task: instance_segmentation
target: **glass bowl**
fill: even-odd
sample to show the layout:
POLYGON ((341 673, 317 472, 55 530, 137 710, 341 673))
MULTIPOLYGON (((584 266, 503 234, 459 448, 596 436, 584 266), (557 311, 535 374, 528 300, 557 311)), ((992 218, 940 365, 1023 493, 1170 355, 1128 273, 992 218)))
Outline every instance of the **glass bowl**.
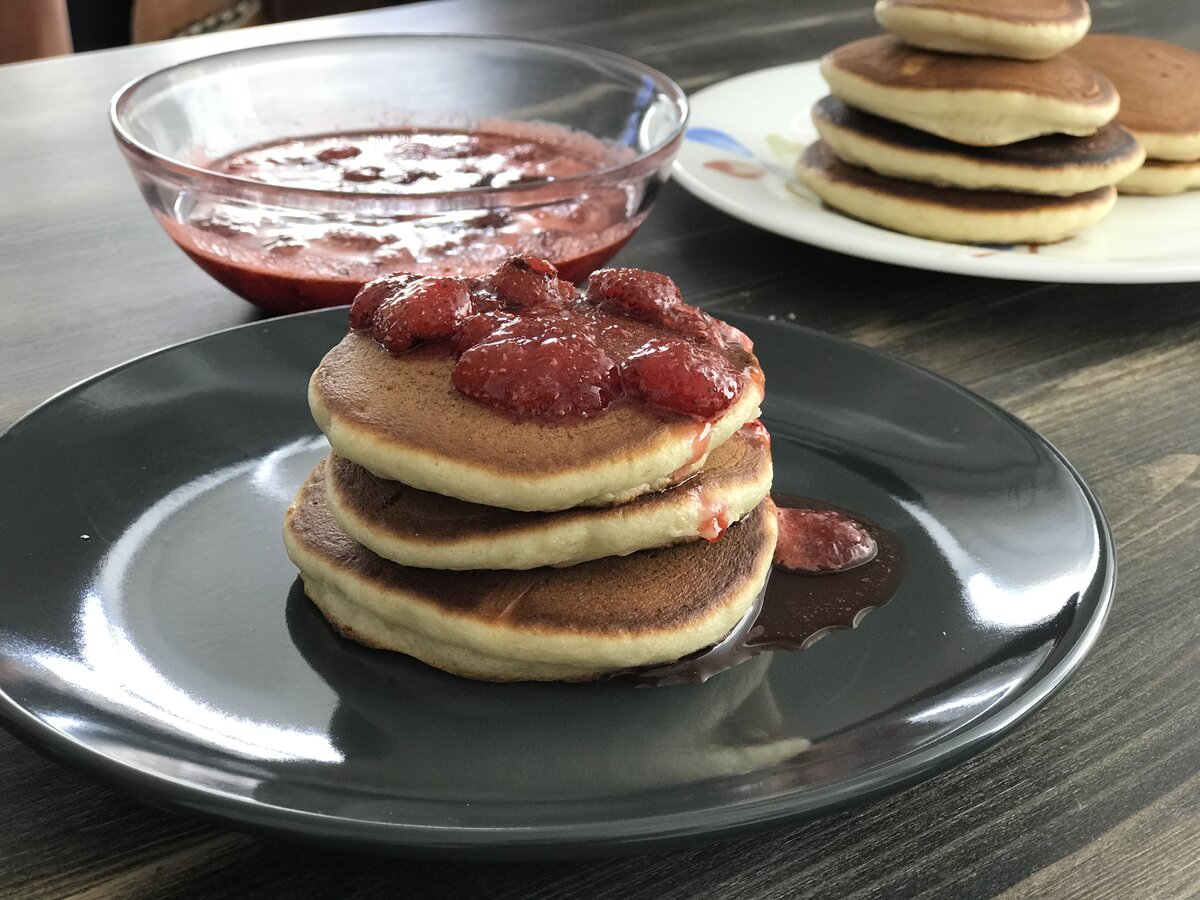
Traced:
POLYGON ((298 42, 234 51, 175 65, 136 80, 117 93, 110 108, 113 129, 151 211, 173 240, 204 270, 239 295, 273 313, 349 303, 362 284, 385 272, 481 275, 511 253, 531 253, 555 262, 565 278, 579 282, 614 255, 643 222, 678 150, 687 116, 687 98, 673 81, 647 66, 604 50, 524 39, 456 35, 381 35, 298 42), (467 177, 473 166, 454 162, 453 136, 478 140, 502 141, 488 162, 547 158, 515 175, 467 177), (397 176, 388 166, 362 167, 349 154, 379 139, 401 168, 429 162, 430 172, 397 176), (237 155, 258 147, 256 167, 237 155), (327 161, 307 152, 325 146, 327 161))

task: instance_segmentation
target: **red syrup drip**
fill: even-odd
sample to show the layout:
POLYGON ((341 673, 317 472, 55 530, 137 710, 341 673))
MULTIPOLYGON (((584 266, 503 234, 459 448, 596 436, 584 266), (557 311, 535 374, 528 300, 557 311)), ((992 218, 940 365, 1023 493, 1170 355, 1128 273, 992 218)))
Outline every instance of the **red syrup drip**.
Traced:
POLYGON ((701 510, 699 516, 699 523, 698 534, 706 540, 714 542, 720 539, 729 527, 731 523, 731 516, 727 505, 720 503, 715 503, 701 495, 701 510))
POLYGON ((771 444, 770 434, 759 418, 746 423, 739 429, 739 433, 746 438, 760 443, 769 448, 771 444))
POLYGON ((705 457, 708 451, 711 440, 712 423, 707 421, 700 424, 691 440, 691 453, 688 460, 669 477, 672 484, 678 484, 695 474, 695 468, 705 457))
POLYGON ((777 493, 771 496, 780 511, 795 510, 833 513, 860 526, 876 544, 877 552, 871 560, 838 571, 796 572, 776 566, 760 598, 732 631, 720 643, 665 665, 628 670, 612 676, 642 686, 699 683, 767 650, 801 650, 832 629, 853 627, 864 612, 889 602, 899 584, 902 568, 901 550, 893 536, 865 518, 804 498, 777 493))

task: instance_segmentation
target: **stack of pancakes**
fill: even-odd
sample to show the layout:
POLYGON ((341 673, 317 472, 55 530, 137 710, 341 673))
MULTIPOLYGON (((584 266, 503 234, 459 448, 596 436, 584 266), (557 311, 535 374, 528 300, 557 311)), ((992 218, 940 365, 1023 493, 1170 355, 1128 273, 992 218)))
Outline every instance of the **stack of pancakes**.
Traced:
POLYGON ((818 101, 811 114, 821 139, 808 148, 796 165, 800 178, 830 206, 863 220, 917 236, 967 243, 1045 243, 1061 240, 1100 220, 1114 206, 1117 184, 1140 167, 1146 154, 1134 136, 1114 120, 1120 102, 1113 83, 1092 67, 1061 53, 1082 39, 1091 23, 1086 0, 877 0, 876 19, 893 34, 852 42, 824 57, 820 67, 833 95, 818 101))
POLYGON ((1200 54, 1164 41, 1125 35, 1088 35, 1071 54, 1102 72, 1115 84, 1121 95, 1121 108, 1117 120, 1135 135, 1144 148, 1147 158, 1143 166, 1118 184, 1121 193, 1164 195, 1200 188, 1200 54))
POLYGON ((469 399, 452 386, 453 355, 432 344, 396 356, 383 351, 368 334, 352 332, 324 358, 310 381, 309 405, 334 452, 313 470, 286 514, 285 545, 313 602, 341 634, 369 646, 399 651, 454 674, 485 680, 591 680, 613 673, 672 661, 717 643, 754 610, 769 575, 776 538, 775 512, 768 496, 772 475, 769 440, 756 419, 763 394, 761 372, 754 358, 735 403, 712 422, 664 416, 637 402, 615 406, 596 417, 568 423, 521 420, 469 399))

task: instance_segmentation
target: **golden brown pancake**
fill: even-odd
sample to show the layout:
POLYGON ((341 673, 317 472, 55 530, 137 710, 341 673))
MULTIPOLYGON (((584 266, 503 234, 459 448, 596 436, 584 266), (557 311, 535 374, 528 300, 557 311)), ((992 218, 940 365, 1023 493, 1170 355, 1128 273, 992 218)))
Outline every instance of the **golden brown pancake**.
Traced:
POLYGON ((1111 34, 1094 34, 1087 37, 1071 52, 1072 56, 1102 72, 1116 85, 1121 97, 1121 104, 1117 119, 1141 141, 1149 158, 1176 161, 1200 161, 1200 54, 1167 42, 1149 38, 1111 34))
POLYGON ((997 146, 1052 133, 1089 135, 1116 117, 1119 99, 1111 82, 1092 68, 1065 55, 1037 62, 940 54, 913 48, 890 36, 879 36, 846 44, 821 59, 821 71, 835 96, 858 108, 956 142, 981 146, 997 146))
POLYGON ((1136 139, 1123 127, 1111 122, 1090 136, 1048 135, 1000 147, 972 147, 956 143, 856 109, 829 95, 816 103, 811 117, 823 142, 842 160, 886 175, 945 186, 1062 195, 1073 195, 1114 184, 1137 170, 1145 155, 1136 139))
POLYGON ((450 379, 454 361, 441 346, 431 345, 397 356, 386 353, 368 336, 351 332, 328 353, 310 380, 309 403, 316 421, 336 453, 389 480, 474 503, 528 511, 554 511, 581 505, 612 505, 669 485, 699 469, 710 451, 755 417, 763 395, 761 371, 752 355, 729 349, 754 370, 732 408, 711 425, 680 417, 665 417, 638 403, 618 404, 595 417, 577 422, 546 424, 516 419, 467 398, 455 389, 450 379))
POLYGON ((1182 193, 1187 191, 1200 189, 1200 160, 1191 162, 1152 160, 1147 160, 1143 166, 1118 184, 1118 191, 1123 194, 1163 196, 1182 193))
POLYGON ((889 177, 841 162, 822 141, 809 146, 797 164, 797 176, 829 206, 867 222, 916 236, 963 243, 1043 243, 1061 240, 1097 221, 1110 211, 1116 197, 1116 188, 1108 187, 1070 197, 948 188, 889 177))
POLYGON ((331 509, 340 526, 353 538, 380 555, 404 565, 443 569, 520 569, 567 565, 715 535, 753 510, 769 492, 772 476, 769 442, 744 429, 712 451, 703 470, 675 488, 647 494, 614 508, 583 507, 551 513, 523 512, 474 504, 381 479, 354 463, 335 456, 326 468, 326 489, 331 509))
POLYGON ((1034 60, 1047 59, 1073 46, 1086 34, 1091 23, 1090 11, 1086 0, 876 0, 875 17, 884 28, 911 45, 937 51, 1034 60))
POLYGON ((451 673, 486 680, 591 680, 624 668, 668 662, 720 641, 751 608, 769 576, 776 537, 775 512, 769 498, 716 542, 696 541, 568 567, 513 571, 447 572, 401 566, 381 558, 352 540, 340 529, 326 501, 324 461, 315 468, 285 515, 284 544, 291 559, 300 568, 305 591, 332 624, 348 638, 370 646, 403 652, 451 673))

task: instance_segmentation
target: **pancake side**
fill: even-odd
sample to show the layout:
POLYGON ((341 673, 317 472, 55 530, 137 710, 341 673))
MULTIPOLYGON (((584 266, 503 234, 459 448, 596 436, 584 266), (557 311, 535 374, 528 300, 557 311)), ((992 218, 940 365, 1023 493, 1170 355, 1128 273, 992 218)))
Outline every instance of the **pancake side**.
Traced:
POLYGON ((712 451, 703 470, 680 485, 661 492, 649 493, 621 506, 602 508, 583 507, 551 513, 521 512, 473 504, 381 479, 349 461, 335 456, 326 468, 326 491, 332 514, 348 535, 381 556, 404 565, 449 570, 480 569, 527 569, 545 566, 565 566, 718 534, 714 519, 725 525, 740 520, 757 506, 770 490, 772 471, 769 443, 741 431, 712 451))
POLYGON ((1059 0, 1053 3, 1042 0, 1013 0, 1002 3, 991 0, 876 0, 875 18, 885 29, 911 45, 936 51, 1035 60, 1047 59, 1075 45, 1086 35, 1091 23, 1090 10, 1085 0, 1059 0))
POLYGON ((811 145, 797 162, 797 176, 829 206, 869 223, 916 236, 962 243, 1046 243, 1061 240, 1100 220, 1111 210, 1116 198, 1116 188, 1109 187, 1070 197, 945 188, 888 177, 841 162, 822 141, 811 145))
POLYGON ((337 524, 326 500, 323 461, 301 488, 285 517, 284 542, 289 556, 301 571, 307 593, 336 626, 361 643, 404 652, 457 674, 493 680, 590 679, 622 668, 668 662, 721 640, 751 608, 769 576, 776 537, 774 508, 768 499, 716 542, 698 541, 565 568, 509 571, 444 572, 400 566, 377 556, 348 537, 337 524))
POLYGON ((894 37, 880 36, 847 44, 822 58, 820 69, 833 94, 850 105, 956 142, 981 146, 998 146, 1052 133, 1090 135, 1117 115, 1119 98, 1111 82, 1093 68, 1064 55, 1036 63, 938 54, 909 47, 894 37))
POLYGON ((1186 162, 1148 160, 1141 168, 1127 177, 1117 185, 1119 192, 1125 194, 1162 196, 1182 193, 1191 190, 1200 189, 1200 161, 1186 162))
POLYGON ((1101 71, 1116 85, 1121 97, 1121 105, 1118 120, 1142 142, 1150 159, 1190 162, 1200 160, 1200 53, 1164 41, 1128 35, 1094 34, 1087 37, 1071 51, 1071 56, 1101 71))
POLYGON ((1114 184, 1138 169, 1144 159, 1144 152, 1131 133, 1112 122, 1088 137, 1048 135, 1000 147, 969 147, 853 108, 831 95, 820 100, 812 109, 812 120, 822 140, 841 160, 885 175, 951 187, 1071 196, 1114 184))
POLYGON ((396 356, 386 353, 368 336, 351 332, 328 353, 309 381, 309 401, 312 414, 336 453, 362 466, 380 477, 470 502, 527 511, 554 511, 581 505, 611 505, 668 486, 701 467, 707 454, 757 415, 763 392, 761 371, 752 355, 743 354, 752 374, 743 378, 743 389, 732 407, 710 425, 675 416, 666 418, 637 403, 618 404, 598 416, 577 422, 546 424, 515 419, 461 395, 450 382, 454 361, 441 347, 429 346, 396 356))

